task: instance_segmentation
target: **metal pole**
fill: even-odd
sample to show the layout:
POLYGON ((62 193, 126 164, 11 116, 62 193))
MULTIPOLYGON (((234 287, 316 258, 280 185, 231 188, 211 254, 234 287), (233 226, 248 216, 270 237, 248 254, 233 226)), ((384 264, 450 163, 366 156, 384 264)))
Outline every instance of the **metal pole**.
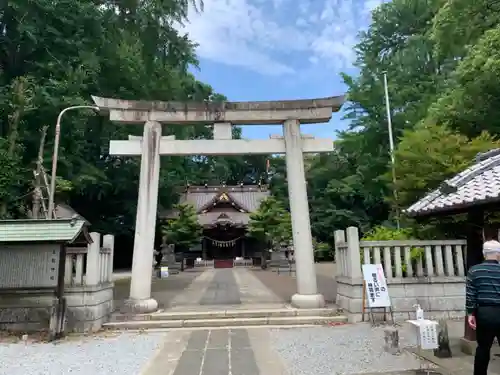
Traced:
POLYGON ((57 118, 56 126, 55 131, 54 148, 52 160, 52 165, 50 186, 48 208, 48 214, 47 216, 50 221, 53 217, 55 188, 58 157, 58 153, 60 137, 60 127, 62 115, 66 112, 70 110, 77 109, 93 109, 99 111, 99 107, 93 106, 82 105, 80 106, 71 106, 64 109, 60 112, 57 118))
POLYGON ((388 89, 387 76, 387 72, 383 72, 384 88, 386 109, 387 115, 387 121, 389 138, 389 142, 391 163, 392 174, 393 186, 393 192, 395 201, 396 217, 396 223, 397 229, 400 229, 399 206, 398 201, 398 197, 396 183, 397 182, 396 178, 395 163, 394 144, 392 124, 390 105, 388 89))
POLYGON ((34 219, 39 219, 42 197, 41 189, 42 179, 43 157, 46 136, 48 128, 48 126, 44 126, 41 130, 41 138, 40 142, 36 169, 35 174, 35 187, 33 203, 32 208, 32 214, 34 219))

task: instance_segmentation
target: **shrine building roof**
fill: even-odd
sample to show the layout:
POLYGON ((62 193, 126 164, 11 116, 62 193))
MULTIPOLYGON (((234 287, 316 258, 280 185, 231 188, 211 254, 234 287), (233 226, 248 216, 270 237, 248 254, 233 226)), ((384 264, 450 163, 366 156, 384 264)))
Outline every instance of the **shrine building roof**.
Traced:
POLYGON ((443 182, 439 188, 431 192, 404 211, 410 216, 429 216, 435 214, 453 213, 457 211, 463 211, 470 208, 500 202, 500 149, 495 149, 484 153, 480 153, 476 156, 474 164, 452 178, 443 182))
POLYGON ((228 202, 233 202, 245 211, 249 213, 255 212, 259 207, 261 201, 270 195, 266 186, 250 185, 244 185, 242 186, 189 186, 181 197, 179 203, 188 203, 192 205, 199 214, 208 206, 218 202, 218 198, 227 199, 228 202))
MULTIPOLYGON (((243 226, 248 224, 250 214, 256 211, 259 207, 262 200, 268 197, 270 193, 266 186, 262 185, 240 185, 236 186, 188 186, 178 201, 180 204, 184 203, 191 204, 197 212, 200 224, 205 226, 220 223, 227 223, 239 226, 243 226), (210 211, 221 204, 231 207, 225 210, 210 211)), ((159 215, 164 219, 175 218, 177 213, 174 209, 159 215)))

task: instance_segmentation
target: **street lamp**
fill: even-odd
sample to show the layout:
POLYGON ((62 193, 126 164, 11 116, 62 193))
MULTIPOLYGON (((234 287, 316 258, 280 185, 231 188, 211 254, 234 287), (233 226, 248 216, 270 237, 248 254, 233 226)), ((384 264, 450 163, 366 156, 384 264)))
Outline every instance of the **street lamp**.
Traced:
POLYGON ((55 131, 54 148, 52 160, 52 165, 50 186, 48 208, 48 218, 50 221, 53 217, 54 206, 54 200, 55 190, 56 176, 58 157, 58 152, 60 137, 60 125, 63 114, 70 110, 79 109, 91 109, 99 111, 99 107, 93 106, 83 105, 78 106, 71 106, 63 109, 59 114, 57 118, 56 126, 55 131))
POLYGON ((387 116, 388 133, 389 139, 389 143, 391 163, 392 174, 393 186, 393 191, 396 207, 396 223, 397 229, 400 229, 399 209, 398 198, 396 183, 395 159, 394 148, 393 130, 392 125, 391 113, 388 89, 387 77, 387 73, 385 70, 383 73, 384 90, 385 96, 385 101, 387 116))

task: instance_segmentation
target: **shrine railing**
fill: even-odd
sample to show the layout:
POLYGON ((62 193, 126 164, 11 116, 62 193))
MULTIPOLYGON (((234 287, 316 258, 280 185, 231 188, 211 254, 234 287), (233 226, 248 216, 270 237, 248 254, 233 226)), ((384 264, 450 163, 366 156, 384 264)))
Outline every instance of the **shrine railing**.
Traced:
POLYGON ((465 271, 464 259, 466 248, 466 240, 416 240, 394 241, 360 241, 358 227, 349 227, 346 231, 340 230, 335 231, 335 245, 337 261, 337 272, 338 276, 351 277, 358 275, 361 264, 382 264, 387 279, 401 278, 442 276, 451 277, 465 277, 465 271))
POLYGON ((94 242, 85 247, 67 247, 66 251, 65 268, 65 286, 70 287, 95 286, 112 282, 114 247, 114 235, 103 235, 101 246, 101 234, 93 232, 89 234, 94 242))

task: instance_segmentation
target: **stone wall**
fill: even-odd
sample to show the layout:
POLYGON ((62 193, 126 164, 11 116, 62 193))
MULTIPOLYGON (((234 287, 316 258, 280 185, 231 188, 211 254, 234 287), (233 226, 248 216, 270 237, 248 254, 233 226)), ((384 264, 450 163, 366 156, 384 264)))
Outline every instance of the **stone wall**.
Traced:
MULTIPOLYGON (((415 305, 420 304, 427 318, 459 318, 465 315, 465 280, 463 258, 463 252, 465 248, 465 241, 459 240, 429 241, 380 241, 374 242, 360 241, 358 229, 350 226, 346 231, 335 231, 337 263, 339 269, 337 279, 337 304, 348 314, 351 321, 361 321, 363 309, 363 283, 361 269, 362 262, 376 264, 382 264, 384 269, 395 320, 402 321, 415 318, 415 305), (416 261, 410 258, 410 250, 415 247, 424 249, 422 257, 416 261)), ((376 309, 375 319, 383 318, 382 309, 376 309)), ((370 319, 368 315, 364 319, 370 319)))
MULTIPOLYGON (((101 247, 101 236, 97 233, 90 233, 93 242, 86 247, 67 247, 65 263, 65 278, 64 297, 66 301, 66 323, 65 328, 67 332, 86 332, 99 330, 103 323, 107 322, 114 309, 112 271, 114 247, 114 238, 110 235, 104 236, 101 247)), ((0 290, 0 329, 26 332, 48 330, 57 305, 54 288, 12 288, 0 290)))
POLYGON ((4 330, 19 331, 36 331, 48 329, 53 310, 57 300, 54 295, 54 291, 38 290, 17 290, 15 291, 4 291, 0 292, 0 329, 4 330))
MULTIPOLYGON (((0 292, 0 329, 14 331, 24 331, 28 332, 49 330, 51 317, 57 303, 53 290, 17 290, 13 292, 0 292)), ((107 322, 114 309, 113 302, 113 284, 109 283, 93 287, 85 286, 70 289, 65 292, 67 306, 66 319, 66 332, 86 332, 99 330, 103 323, 107 322)))
POLYGON ((114 311, 113 290, 113 283, 108 283, 97 286, 76 288, 66 291, 65 295, 67 304, 66 327, 67 331, 79 332, 98 331, 104 323, 108 322, 110 315, 114 311))

